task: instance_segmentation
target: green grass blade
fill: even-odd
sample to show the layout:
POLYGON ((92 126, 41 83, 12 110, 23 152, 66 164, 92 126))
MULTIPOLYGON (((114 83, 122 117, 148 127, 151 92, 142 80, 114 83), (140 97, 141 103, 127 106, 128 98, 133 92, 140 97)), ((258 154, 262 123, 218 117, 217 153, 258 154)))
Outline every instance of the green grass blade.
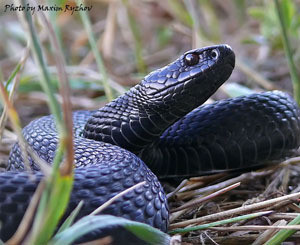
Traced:
POLYGON ((61 226, 57 233, 57 234, 61 232, 70 227, 73 223, 75 219, 82 207, 84 202, 82 201, 80 201, 80 202, 77 206, 72 212, 70 215, 64 222, 61 226))
MULTIPOLYGON (((62 48, 64 47, 63 45, 62 34, 60 29, 58 25, 57 24, 57 20, 60 12, 52 11, 50 11, 49 14, 49 18, 53 27, 59 46, 61 51, 65 52, 68 49, 62 48)), ((50 6, 53 5, 53 1, 54 3, 54 4, 59 6, 62 7, 66 4, 66 0, 47 0, 47 4, 50 6)), ((65 57, 67 57, 66 55, 65 57)))
POLYGON ((169 244, 170 238, 169 236, 161 231, 150 226, 142 223, 132 221, 122 218, 109 215, 102 215, 98 216, 87 216, 81 219, 73 225, 64 231, 54 236, 54 237, 50 243, 52 245, 67 244, 71 244, 77 239, 86 234, 94 230, 116 225, 121 226, 131 232, 135 235, 149 244, 157 245, 158 244, 169 244))
POLYGON ((199 230, 206 229, 212 227, 226 224, 240 221, 254 218, 272 213, 272 211, 264 211, 266 212, 261 212, 245 215, 240 216, 232 218, 219 221, 201 225, 191 227, 174 229, 175 230, 170 231, 169 234, 184 233, 199 230))
MULTIPOLYGON (((29 30, 29 37, 31 41, 31 48, 40 71, 41 75, 41 84, 48 98, 51 111, 55 119, 57 128, 60 135, 60 143, 53 162, 53 170, 50 178, 46 178, 46 188, 42 195, 31 232, 26 243, 31 244, 46 244, 53 234, 56 228, 58 223, 65 211, 68 203, 72 187, 73 179, 73 175, 72 171, 65 173, 60 173, 59 167, 64 155, 66 148, 66 128, 63 122, 59 104, 54 96, 54 89, 53 89, 49 73, 43 54, 40 42, 34 26, 31 14, 29 11, 24 11, 26 23, 29 30)), ((21 0, 22 5, 26 5, 28 1, 24 0, 21 0)), ((66 104, 64 100, 64 105, 66 104)))
MULTIPOLYGON (((265 245, 279 245, 283 242, 289 237, 294 234, 297 230, 280 230, 279 232, 275 234, 272 238, 265 243, 265 245)), ((299 225, 300 223, 300 215, 299 215, 288 224, 289 225, 299 225)))
POLYGON ((61 176, 59 173, 57 177, 55 180, 55 185, 53 185, 53 189, 51 192, 47 213, 46 219, 44 225, 44 229, 41 231, 44 232, 44 236, 41 232, 40 236, 39 234, 40 240, 37 240, 37 244, 44 244, 50 239, 54 232, 56 228, 59 221, 64 213, 67 206, 68 205, 69 197, 68 193, 71 193, 72 186, 73 180, 73 176, 61 176))
POLYGON ((18 73, 20 70, 22 66, 22 62, 19 62, 16 66, 12 73, 9 77, 5 85, 5 89, 8 90, 8 87, 9 85, 18 73))
MULTIPOLYGON (((51 112, 54 116, 57 124, 58 130, 60 133, 62 126, 62 122, 59 104, 54 96, 54 90, 51 82, 50 75, 47 69, 46 63, 44 59, 40 43, 35 30, 32 18, 31 13, 30 11, 24 11, 25 18, 27 22, 29 30, 29 35, 32 43, 31 47, 38 65, 41 72, 41 77, 40 79, 43 89, 47 95, 49 99, 49 105, 51 112)), ((21 0, 23 6, 26 6, 27 2, 26 0, 21 0)))
POLYGON ((135 56, 137 68, 139 73, 144 74, 147 72, 147 68, 143 57, 143 49, 142 40, 140 32, 137 21, 135 20, 134 16, 131 11, 130 6, 127 0, 123 0, 123 4, 125 5, 128 18, 129 24, 130 29, 133 36, 134 42, 134 46, 135 56))
POLYGON ((31 238, 29 244, 47 244, 47 243, 53 234, 57 226, 58 221, 59 221, 64 213, 68 203, 69 197, 68 193, 71 192, 73 180, 73 176, 65 175, 67 176, 61 176, 58 172, 55 180, 55 184, 51 185, 51 191, 49 195, 47 206, 44 209, 44 215, 39 217, 42 217, 41 224, 31 238))
POLYGON ((288 65, 290 72, 293 85, 294 97, 298 104, 300 105, 300 77, 297 70, 295 63, 294 63, 292 51, 287 31, 288 27, 288 23, 287 23, 289 19, 287 15, 289 15, 288 11, 284 11, 289 8, 285 7, 288 3, 287 1, 283 0, 279 2, 279 0, 273 0, 275 1, 276 11, 280 26, 285 53, 288 61, 288 65))
MULTIPOLYGON (((101 73, 103 77, 102 82, 103 87, 108 100, 109 101, 110 101, 114 98, 112 92, 112 90, 110 86, 108 81, 108 77, 102 58, 98 50, 98 49, 95 37, 92 29, 90 20, 86 12, 87 11, 79 11, 80 15, 89 40, 90 45, 96 61, 98 68, 101 73)), ((77 5, 84 5, 83 1, 81 0, 76 0, 77 5)))

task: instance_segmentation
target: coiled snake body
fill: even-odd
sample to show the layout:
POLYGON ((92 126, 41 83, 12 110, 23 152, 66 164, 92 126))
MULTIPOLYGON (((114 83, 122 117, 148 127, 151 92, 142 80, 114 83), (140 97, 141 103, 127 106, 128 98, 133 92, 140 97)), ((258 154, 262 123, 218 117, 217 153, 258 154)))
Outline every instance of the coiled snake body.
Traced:
MULTIPOLYGON (((115 195, 139 182, 146 181, 144 185, 128 193, 105 209, 104 213, 120 216, 149 224, 166 232, 168 224, 168 206, 164 192, 157 178, 152 171, 159 177, 187 176, 248 167, 262 164, 267 161, 284 157, 300 145, 300 117, 299 109, 294 101, 287 95, 281 92, 269 92, 220 101, 210 105, 199 106, 209 98, 230 76, 234 67, 235 57, 231 48, 226 45, 219 45, 189 51, 167 66, 153 72, 144 78, 142 82, 124 94, 97 111, 81 111, 73 113, 75 140, 75 181, 67 214, 78 204, 80 200, 84 200, 84 205, 78 217, 86 215, 115 195)), ((9 171, 0 174, 0 220, 2 224, 1 239, 6 240, 14 233, 23 216, 30 199, 42 176, 39 172, 34 180, 29 179, 29 174, 23 171, 23 162, 18 144, 11 151, 9 162, 9 171)), ((23 134, 29 144, 40 157, 50 163, 53 159, 58 141, 54 121, 50 115, 34 121, 24 128, 23 134)), ((32 169, 37 169, 31 158, 32 169)))

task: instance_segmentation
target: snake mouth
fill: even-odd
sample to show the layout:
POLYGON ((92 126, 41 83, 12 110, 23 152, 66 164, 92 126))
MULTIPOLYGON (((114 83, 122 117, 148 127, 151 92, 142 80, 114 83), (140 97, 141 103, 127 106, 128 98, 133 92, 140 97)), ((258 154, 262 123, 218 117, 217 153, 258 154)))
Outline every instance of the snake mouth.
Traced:
POLYGON ((224 63, 228 65, 229 67, 230 65, 231 70, 233 70, 235 66, 235 55, 231 48, 228 45, 229 49, 225 51, 227 54, 224 59, 225 59, 225 62, 224 63))

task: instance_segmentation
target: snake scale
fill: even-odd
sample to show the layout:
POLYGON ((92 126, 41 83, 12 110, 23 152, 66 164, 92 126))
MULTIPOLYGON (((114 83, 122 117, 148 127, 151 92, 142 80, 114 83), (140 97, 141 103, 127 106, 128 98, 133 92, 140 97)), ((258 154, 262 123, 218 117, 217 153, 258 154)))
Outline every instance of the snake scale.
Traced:
MULTIPOLYGON (((201 106, 230 76, 234 68, 235 56, 229 45, 217 45, 188 51, 172 63, 149 74, 139 84, 97 111, 79 111, 73 113, 75 156, 75 180, 67 215, 76 207, 80 200, 84 200, 84 205, 77 218, 86 215, 118 193, 142 181, 147 181, 144 185, 126 194, 105 209, 103 213, 110 214, 146 223, 163 231, 167 232, 169 215, 167 201, 162 187, 157 178, 200 175, 219 171, 248 168, 261 165, 269 161, 282 158, 292 153, 300 145, 300 111, 293 99, 285 93, 276 91, 260 93, 218 101, 213 104, 201 106)), ((24 168, 19 146, 17 143, 10 153, 8 171, 0 173, 0 220, 2 224, 0 235, 4 242, 11 237, 18 226, 22 218, 35 189, 42 176, 32 159, 29 159, 32 169, 37 170, 35 179, 30 179, 24 168)), ((58 140, 53 116, 46 116, 32 122, 24 128, 23 133, 27 142, 40 157, 49 163, 53 161, 58 140)))

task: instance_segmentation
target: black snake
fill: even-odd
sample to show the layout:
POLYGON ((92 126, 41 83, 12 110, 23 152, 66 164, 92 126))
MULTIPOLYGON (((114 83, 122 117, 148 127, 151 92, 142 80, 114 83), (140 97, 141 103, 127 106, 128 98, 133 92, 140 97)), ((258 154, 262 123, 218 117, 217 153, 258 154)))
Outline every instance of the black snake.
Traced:
MULTIPOLYGON (((141 83, 132 88, 127 92, 97 111, 81 111, 73 113, 74 127, 75 162, 76 166, 74 185, 67 215, 83 199, 84 205, 78 217, 86 215, 118 193, 142 181, 147 181, 144 185, 128 193, 105 209, 104 213, 120 216, 149 224, 165 232, 167 231, 169 214, 167 201, 161 185, 156 176, 160 177, 189 176, 233 169, 252 167, 287 155, 300 145, 300 112, 295 102, 286 94, 278 91, 261 93, 219 101, 211 105, 199 106, 207 100, 231 75, 235 62, 235 56, 231 48, 225 44, 188 51, 172 63, 151 73, 143 79, 141 83)), ((18 144, 12 148, 9 161, 9 171, 0 174, 0 203, 1 239, 6 240, 10 238, 20 223, 30 199, 42 175, 37 172, 34 180, 29 179, 29 174, 23 170, 23 162, 18 144)), ((27 142, 41 158, 51 163, 55 154, 58 139, 52 116, 46 116, 32 122, 24 128, 23 133, 27 142)), ((38 170, 31 158, 32 168, 38 170)))

